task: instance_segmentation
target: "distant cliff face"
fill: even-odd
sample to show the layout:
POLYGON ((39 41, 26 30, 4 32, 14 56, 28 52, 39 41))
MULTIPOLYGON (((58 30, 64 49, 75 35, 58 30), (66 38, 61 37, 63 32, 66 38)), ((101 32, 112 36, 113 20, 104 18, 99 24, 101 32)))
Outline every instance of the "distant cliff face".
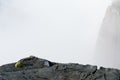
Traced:
POLYGON ((30 57, 29 57, 22 59, 15 63, 7 64, 0 67, 0 80, 120 80, 120 71, 116 69, 105 68, 101 67, 100 69, 97 69, 97 66, 85 65, 76 64, 74 63, 64 64, 52 62, 47 60, 38 58, 33 56, 32 56, 30 57))
POLYGON ((95 64, 107 67, 111 67, 118 68, 120 69, 120 61, 119 63, 120 57, 120 0, 116 0, 111 4, 113 5, 109 6, 106 12, 106 15, 105 16, 102 24, 100 30, 98 37, 97 43, 96 46, 95 56, 94 58, 95 64))

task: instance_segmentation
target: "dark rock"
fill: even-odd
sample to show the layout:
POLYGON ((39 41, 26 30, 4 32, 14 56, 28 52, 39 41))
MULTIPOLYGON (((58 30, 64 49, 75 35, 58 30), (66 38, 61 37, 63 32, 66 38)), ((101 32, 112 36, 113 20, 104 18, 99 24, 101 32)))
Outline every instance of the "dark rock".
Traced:
POLYGON ((15 67, 15 66, 17 62, 9 64, 4 65, 0 67, 0 80, 120 80, 120 70, 116 69, 108 68, 101 67, 100 69, 97 69, 97 66, 85 65, 77 64, 73 63, 65 64, 52 62, 47 60, 38 58, 33 56, 29 56, 31 57, 28 57, 20 60, 18 61, 23 63, 23 66, 19 67, 15 67))

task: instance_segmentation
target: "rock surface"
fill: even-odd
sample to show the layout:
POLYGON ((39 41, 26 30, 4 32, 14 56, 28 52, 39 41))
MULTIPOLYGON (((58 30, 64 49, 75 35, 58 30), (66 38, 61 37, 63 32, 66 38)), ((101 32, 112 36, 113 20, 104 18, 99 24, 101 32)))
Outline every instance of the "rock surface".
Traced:
POLYGON ((100 69, 97 69, 97 66, 85 65, 78 64, 72 63, 65 64, 59 63, 51 62, 47 60, 39 58, 32 56, 30 57, 28 57, 20 60, 18 61, 22 63, 22 66, 18 67, 15 67, 15 66, 17 62, 15 63, 14 63, 3 65, 0 67, 0 80, 120 80, 120 70, 116 69, 100 67, 100 69))

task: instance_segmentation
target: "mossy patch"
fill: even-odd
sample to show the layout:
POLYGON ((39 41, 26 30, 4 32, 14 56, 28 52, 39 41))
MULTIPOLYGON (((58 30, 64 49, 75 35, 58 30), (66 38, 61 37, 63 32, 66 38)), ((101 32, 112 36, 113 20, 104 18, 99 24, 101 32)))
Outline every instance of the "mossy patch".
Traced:
POLYGON ((23 62, 18 61, 17 63, 16 61, 15 68, 19 68, 23 67, 23 62))

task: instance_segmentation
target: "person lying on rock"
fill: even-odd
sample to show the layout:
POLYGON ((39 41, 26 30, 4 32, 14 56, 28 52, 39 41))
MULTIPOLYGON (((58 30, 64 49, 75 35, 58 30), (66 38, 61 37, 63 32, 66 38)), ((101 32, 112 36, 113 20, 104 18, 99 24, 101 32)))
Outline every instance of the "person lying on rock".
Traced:
POLYGON ((17 63, 16 61, 15 68, 40 68, 49 67, 53 65, 53 63, 47 60, 38 58, 34 56, 32 56, 19 60, 17 63))

